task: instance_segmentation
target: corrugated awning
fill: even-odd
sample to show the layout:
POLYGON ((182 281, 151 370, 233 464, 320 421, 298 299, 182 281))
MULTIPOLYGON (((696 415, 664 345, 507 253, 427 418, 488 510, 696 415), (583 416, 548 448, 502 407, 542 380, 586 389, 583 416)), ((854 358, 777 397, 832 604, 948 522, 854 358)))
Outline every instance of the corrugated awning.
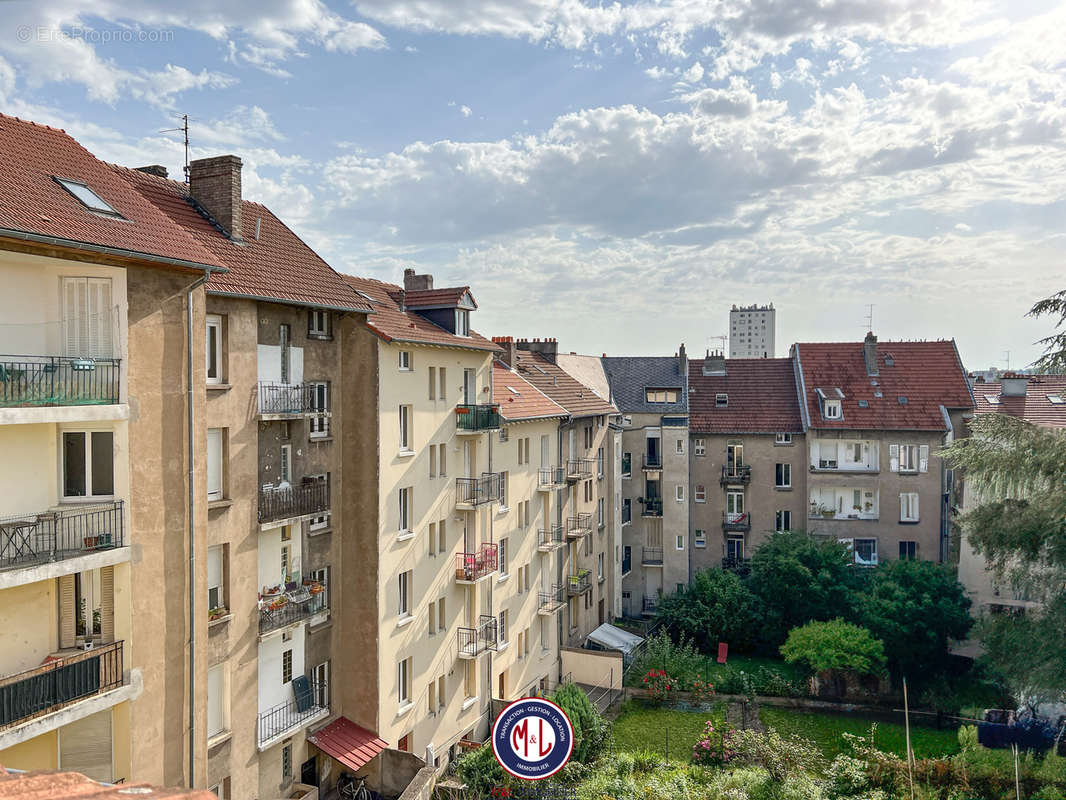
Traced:
POLYGON ((307 736, 307 740, 324 752, 354 771, 359 769, 388 747, 387 742, 343 716, 323 728, 307 736))

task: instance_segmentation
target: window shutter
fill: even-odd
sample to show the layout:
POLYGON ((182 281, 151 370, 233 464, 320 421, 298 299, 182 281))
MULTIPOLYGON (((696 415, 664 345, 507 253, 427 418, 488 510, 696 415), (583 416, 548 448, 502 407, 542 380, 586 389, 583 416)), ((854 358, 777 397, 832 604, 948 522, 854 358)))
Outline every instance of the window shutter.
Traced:
POLYGON ((210 428, 207 432, 207 487, 209 500, 217 500, 222 499, 222 430, 217 428, 210 428))
POLYGON ((929 448, 928 444, 919 446, 919 471, 925 473, 923 472, 928 472, 929 448))
POLYGON ((87 283, 88 309, 87 329, 88 335, 85 356, 112 358, 111 293, 110 279, 89 279, 87 283))
POLYGON ((75 604, 75 575, 67 575, 58 578, 59 590, 59 646, 61 650, 75 647, 76 633, 75 604))
POLYGON ((77 278, 63 278, 63 290, 64 306, 63 315, 64 323, 65 355, 70 356, 77 356, 86 355, 82 347, 86 339, 85 326, 87 316, 86 303, 86 280, 77 278))
POLYGON ((890 467, 890 471, 895 472, 899 471, 899 444, 889 444, 890 467))
POLYGON ((919 497, 918 493, 911 493, 911 518, 916 521, 920 519, 919 510, 919 497))
POLYGON ((101 637, 103 642, 108 643, 113 642, 115 635, 114 612, 114 566, 108 566, 100 569, 100 578, 101 596, 100 600, 101 616, 101 637))

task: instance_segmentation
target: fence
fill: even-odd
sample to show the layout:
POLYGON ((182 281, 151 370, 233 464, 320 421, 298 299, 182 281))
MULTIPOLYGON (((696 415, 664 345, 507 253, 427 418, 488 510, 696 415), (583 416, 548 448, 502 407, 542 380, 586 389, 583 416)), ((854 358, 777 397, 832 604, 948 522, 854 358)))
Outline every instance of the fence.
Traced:
POLYGON ((259 382, 258 387, 258 408, 260 414, 269 414, 290 415, 309 414, 319 410, 316 406, 315 393, 315 385, 307 383, 290 384, 271 382, 259 382))
POLYGON ((114 404, 119 402, 120 376, 120 358, 81 358, 50 356, 43 357, 2 355, 0 359, 0 407, 114 404))
POLYGON ((302 676, 291 681, 293 697, 287 701, 259 714, 258 721, 258 743, 261 745, 266 742, 301 726, 308 720, 327 710, 329 705, 328 684, 312 681, 302 676))
POLYGON ((46 512, 0 519, 0 568, 52 562, 99 551, 123 546, 124 538, 123 501, 116 501, 112 503, 78 507, 74 509, 46 512))
POLYGON ((280 486, 261 489, 259 493, 258 512, 258 522, 263 523, 293 517, 320 514, 330 510, 330 490, 328 480, 313 479, 296 486, 280 486))

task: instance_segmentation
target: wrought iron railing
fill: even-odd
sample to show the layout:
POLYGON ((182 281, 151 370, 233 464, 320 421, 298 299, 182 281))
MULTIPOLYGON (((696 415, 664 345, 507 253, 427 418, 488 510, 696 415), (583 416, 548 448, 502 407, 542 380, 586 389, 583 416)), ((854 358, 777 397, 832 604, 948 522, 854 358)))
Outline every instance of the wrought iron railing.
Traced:
POLYGON ((498 642, 498 622, 494 616, 486 615, 480 615, 477 627, 460 627, 457 632, 457 640, 459 655, 474 657, 488 650, 496 650, 498 642))
POLYGON ((0 730, 71 704, 85 698, 123 685, 123 642, 119 641, 49 661, 37 667, 0 678, 0 730))
POLYGON ((258 387, 258 409, 260 414, 299 415, 321 412, 316 406, 315 393, 315 385, 308 383, 289 384, 276 382, 259 382, 258 387))
POLYGON ((573 596, 582 594, 591 588, 591 572, 587 569, 583 569, 574 574, 567 576, 566 588, 569 595, 573 596))
POLYGON ((659 599, 657 595, 644 595, 643 600, 643 613, 655 613, 657 610, 659 599))
POLYGON ((593 473, 593 461, 590 459, 571 459, 566 462, 566 477, 569 479, 590 478, 593 473))
POLYGON ((267 486, 260 489, 258 505, 258 522, 263 523, 293 517, 322 514, 330 509, 330 486, 328 480, 316 479, 309 479, 298 485, 267 486))
POLYGON ((547 613, 552 613, 559 610, 565 606, 566 602, 566 591, 564 587, 553 583, 550 591, 538 591, 538 610, 547 613))
POLYGON ((542 528, 538 529, 538 547, 542 549, 551 549, 563 545, 565 541, 563 525, 558 524, 553 524, 548 528, 542 528))
POLYGON ((265 597, 260 601, 258 630, 260 635, 306 620, 319 613, 328 610, 328 592, 326 586, 314 592, 315 584, 303 586, 294 591, 265 597))
POLYGON ((498 404, 461 404, 456 407, 456 428, 460 431, 478 432, 495 430, 500 427, 501 421, 499 408, 498 404))
POLYGON ((644 547, 642 550, 642 564, 647 565, 663 565, 663 548, 644 547))
POLYGON ((653 497, 651 498, 646 498, 643 505, 642 516, 647 517, 661 517, 663 514, 663 503, 662 498, 653 497))
POLYGON ((501 499, 502 485, 502 475, 498 473, 484 473, 479 477, 460 477, 456 479, 456 503, 475 506, 493 502, 497 502, 501 499))
POLYGON ((723 465, 721 472, 720 484, 745 484, 750 482, 752 469, 750 465, 723 465))
POLYGON ((642 466, 644 470, 662 470, 662 454, 660 453, 650 454, 646 453, 642 455, 642 466))
POLYGON ((751 514, 748 512, 735 512, 723 511, 723 529, 727 531, 749 531, 751 528, 751 514))
POLYGON ((0 355, 0 407, 97 405, 118 403, 120 391, 120 358, 84 358, 53 356, 30 356, 0 355))
POLYGON ((301 676, 291 681, 293 697, 287 701, 260 713, 258 717, 258 744, 262 745, 269 741, 301 727, 308 721, 328 709, 328 685, 301 676))
POLYGON ((539 477, 539 486, 546 487, 558 486, 565 483, 565 471, 563 468, 551 467, 549 468, 541 468, 538 473, 539 477))
POLYGON ((591 513, 581 513, 576 515, 567 517, 567 534, 570 536, 580 536, 591 532, 592 526, 592 520, 591 513))
POLYGON ((723 558, 722 563, 722 569, 735 572, 742 577, 750 574, 751 568, 751 563, 750 559, 741 557, 732 557, 728 556, 723 558))
POLYGON ((0 569, 58 561, 124 545, 124 518, 122 500, 104 504, 82 506, 0 519, 0 569))
POLYGON ((456 558, 456 580, 471 582, 478 580, 496 571, 498 567, 498 545, 494 543, 484 543, 473 553, 457 553, 456 558))

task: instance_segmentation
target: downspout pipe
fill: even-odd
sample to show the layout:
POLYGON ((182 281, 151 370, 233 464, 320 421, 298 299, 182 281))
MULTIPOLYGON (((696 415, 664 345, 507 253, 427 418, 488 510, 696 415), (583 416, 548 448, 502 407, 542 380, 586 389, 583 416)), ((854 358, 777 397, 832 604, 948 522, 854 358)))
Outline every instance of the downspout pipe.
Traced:
POLYGON ((193 295, 196 289, 208 282, 211 273, 207 273, 187 288, 186 303, 187 345, 187 437, 188 459, 188 540, 189 562, 188 572, 189 654, 189 714, 188 718, 189 734, 189 775, 188 782, 189 788, 195 788, 196 732, 196 580, 195 562, 196 508, 195 502, 194 367, 193 295))

